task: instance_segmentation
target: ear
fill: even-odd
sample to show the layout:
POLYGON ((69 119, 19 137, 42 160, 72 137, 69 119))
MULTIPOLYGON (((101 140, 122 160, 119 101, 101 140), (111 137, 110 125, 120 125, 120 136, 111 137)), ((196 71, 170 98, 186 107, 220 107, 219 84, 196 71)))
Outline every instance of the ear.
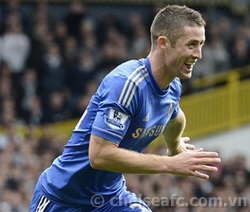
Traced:
POLYGON ((169 40, 166 36, 159 36, 157 40, 158 46, 163 49, 165 49, 171 46, 171 44, 169 40))

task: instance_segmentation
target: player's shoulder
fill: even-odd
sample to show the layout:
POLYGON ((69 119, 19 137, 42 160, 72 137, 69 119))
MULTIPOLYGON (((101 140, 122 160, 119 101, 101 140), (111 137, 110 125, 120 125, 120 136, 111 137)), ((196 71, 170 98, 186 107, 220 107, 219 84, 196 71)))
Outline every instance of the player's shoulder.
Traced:
POLYGON ((108 74, 106 76, 104 79, 105 81, 122 80, 126 80, 129 78, 133 79, 132 78, 131 75, 135 75, 138 71, 139 74, 144 68, 145 70, 145 65, 142 59, 132 59, 127 61, 126 61, 122 63, 115 68, 108 74))
POLYGON ((173 85, 178 86, 182 86, 180 78, 177 77, 176 76, 172 82, 173 85))
POLYGON ((119 65, 111 72, 110 73, 111 77, 113 75, 123 75, 128 77, 131 73, 138 69, 145 67, 145 66, 142 60, 138 59, 140 60, 131 59, 133 60, 129 60, 119 65))
POLYGON ((182 91, 182 86, 181 81, 180 79, 176 77, 170 84, 170 86, 169 86, 171 91, 175 93, 179 96, 180 96, 182 91))

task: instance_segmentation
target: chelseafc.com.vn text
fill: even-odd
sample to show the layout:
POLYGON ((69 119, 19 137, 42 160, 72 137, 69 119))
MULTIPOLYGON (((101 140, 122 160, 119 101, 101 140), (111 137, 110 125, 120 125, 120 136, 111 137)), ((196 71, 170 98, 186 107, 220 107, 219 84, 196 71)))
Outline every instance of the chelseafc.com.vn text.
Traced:
MULTIPOLYGON (((169 197, 147 197, 140 195, 137 196, 144 201, 150 208, 150 206, 157 207, 223 207, 221 208, 230 207, 247 207, 249 204, 247 197, 227 197, 227 199, 226 200, 221 197, 191 197, 188 201, 183 197, 177 195, 177 194, 173 194, 169 197)), ((133 203, 131 202, 126 202, 126 200, 122 199, 122 200, 118 197, 114 197, 109 200, 109 204, 115 207, 118 207, 124 205, 129 205, 133 203)), ((95 207, 102 207, 105 201, 103 196, 101 195, 93 195, 91 199, 91 204, 95 207)))

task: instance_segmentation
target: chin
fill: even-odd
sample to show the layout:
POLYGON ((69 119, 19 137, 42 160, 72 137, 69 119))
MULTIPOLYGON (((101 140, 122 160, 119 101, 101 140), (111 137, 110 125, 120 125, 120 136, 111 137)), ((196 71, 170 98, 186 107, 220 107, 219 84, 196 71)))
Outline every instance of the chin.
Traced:
POLYGON ((187 80, 191 78, 192 77, 192 73, 188 74, 181 75, 180 79, 185 80, 187 80))
POLYGON ((185 80, 186 78, 186 80, 191 78, 192 76, 192 70, 190 69, 180 69, 182 70, 178 73, 180 74, 179 78, 183 80, 185 80))

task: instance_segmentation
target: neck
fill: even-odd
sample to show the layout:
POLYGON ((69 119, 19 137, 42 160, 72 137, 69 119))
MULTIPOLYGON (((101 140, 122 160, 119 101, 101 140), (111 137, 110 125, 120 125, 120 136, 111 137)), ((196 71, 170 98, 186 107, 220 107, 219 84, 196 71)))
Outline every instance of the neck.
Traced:
POLYGON ((166 89, 170 83, 174 78, 169 73, 169 72, 166 67, 164 62, 164 58, 161 56, 154 53, 150 53, 149 55, 149 59, 151 67, 152 73, 157 83, 161 89, 166 89))

